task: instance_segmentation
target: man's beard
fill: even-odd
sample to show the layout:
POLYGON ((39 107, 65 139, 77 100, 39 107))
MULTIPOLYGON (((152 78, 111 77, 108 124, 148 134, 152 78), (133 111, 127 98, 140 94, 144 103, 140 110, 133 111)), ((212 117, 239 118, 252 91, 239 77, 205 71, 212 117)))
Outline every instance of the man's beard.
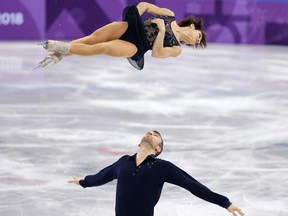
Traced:
POLYGON ((141 141, 141 144, 145 144, 151 146, 149 147, 153 147, 151 142, 151 138, 150 138, 146 136, 144 136, 141 141))

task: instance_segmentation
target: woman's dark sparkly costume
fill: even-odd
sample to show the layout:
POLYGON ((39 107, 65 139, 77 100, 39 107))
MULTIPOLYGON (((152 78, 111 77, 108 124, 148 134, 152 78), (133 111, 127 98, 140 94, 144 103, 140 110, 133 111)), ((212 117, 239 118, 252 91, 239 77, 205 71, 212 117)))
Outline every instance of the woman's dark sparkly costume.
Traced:
POLYGON ((128 22, 128 27, 125 33, 121 37, 120 39, 127 41, 134 44, 138 49, 136 54, 130 58, 128 60, 132 66, 140 70, 144 68, 144 55, 148 50, 152 50, 153 45, 159 31, 158 26, 150 21, 155 18, 160 18, 164 20, 166 29, 164 40, 164 47, 180 46, 180 45, 175 36, 171 28, 171 22, 175 21, 175 17, 171 16, 158 16, 150 18, 145 19, 141 18, 138 11, 136 6, 130 6, 123 9, 123 21, 128 22))

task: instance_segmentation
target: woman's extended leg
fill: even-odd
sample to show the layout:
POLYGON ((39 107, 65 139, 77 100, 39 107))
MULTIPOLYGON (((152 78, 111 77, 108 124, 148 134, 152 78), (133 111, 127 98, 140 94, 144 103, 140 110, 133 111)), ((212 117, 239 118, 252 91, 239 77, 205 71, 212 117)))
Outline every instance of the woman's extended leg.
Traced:
POLYGON ((75 55, 87 56, 96 55, 102 55, 100 54, 107 55, 117 57, 131 57, 131 55, 136 53, 137 49, 136 46, 131 43, 124 41, 118 39, 124 34, 128 27, 128 22, 114 22, 109 24, 97 30, 88 36, 72 41, 68 43, 57 41, 49 40, 46 46, 46 50, 54 52, 58 52, 66 56, 74 54, 75 55))
POLYGON ((106 55, 114 57, 126 57, 124 58, 132 57, 137 51, 137 47, 133 44, 129 42, 122 40, 117 39, 110 41, 101 43, 97 43, 92 45, 83 44, 79 43, 74 43, 70 44, 70 49, 69 53, 71 54, 83 56, 104 55, 106 55))
POLYGON ((124 34, 128 27, 128 22, 114 22, 109 24, 102 27, 94 32, 90 35, 80 39, 75 40, 69 43, 70 48, 68 56, 70 54, 85 56, 100 55, 106 55, 116 57, 130 57, 134 55, 137 51, 136 46, 126 41, 120 40, 118 39, 124 34))
POLYGON ((77 39, 70 42, 70 44, 74 44, 76 43, 92 45, 98 43, 106 42, 109 41, 113 40, 118 39, 124 34, 128 27, 128 24, 129 23, 120 21, 121 22, 113 22, 102 27, 98 29, 91 34, 82 38, 77 39))
POLYGON ((88 56, 95 55, 107 55, 115 57, 130 57, 134 55, 137 51, 137 47, 133 44, 119 39, 125 32, 128 27, 128 22, 113 22, 97 30, 90 35, 67 43, 54 41, 48 41, 46 48, 47 50, 52 52, 47 55, 39 64, 38 67, 44 67, 52 63, 56 63, 60 61, 63 56, 76 55, 88 56), (60 53, 60 55, 57 54, 60 53))

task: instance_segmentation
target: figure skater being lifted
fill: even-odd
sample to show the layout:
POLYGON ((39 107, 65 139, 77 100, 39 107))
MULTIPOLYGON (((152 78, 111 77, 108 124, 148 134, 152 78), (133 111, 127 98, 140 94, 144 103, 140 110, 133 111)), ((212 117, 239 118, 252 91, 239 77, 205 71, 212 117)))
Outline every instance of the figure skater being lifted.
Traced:
POLYGON ((160 58, 175 57, 179 56, 181 52, 181 48, 180 44, 184 44, 189 46, 206 47, 206 37, 203 28, 203 20, 190 16, 177 23, 175 20, 174 12, 165 8, 160 8, 152 4, 144 2, 140 2, 137 6, 129 6, 123 9, 123 21, 112 22, 98 29, 90 35, 73 41, 69 43, 53 40, 49 40, 42 45, 50 53, 39 63, 38 67, 44 67, 51 63, 55 64, 61 60, 64 56, 75 55, 85 56, 102 55, 127 58, 131 65, 140 70, 144 68, 144 55, 148 50, 152 51, 151 55, 156 58, 160 58), (149 19, 140 17, 146 12, 152 15, 149 19))

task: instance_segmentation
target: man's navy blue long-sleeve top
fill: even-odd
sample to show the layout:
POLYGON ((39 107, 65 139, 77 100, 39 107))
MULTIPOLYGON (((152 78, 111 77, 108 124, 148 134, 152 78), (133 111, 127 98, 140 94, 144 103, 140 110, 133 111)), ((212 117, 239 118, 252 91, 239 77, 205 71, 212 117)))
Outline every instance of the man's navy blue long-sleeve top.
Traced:
POLYGON ((105 168, 95 175, 89 175, 79 182, 82 187, 87 187, 100 186, 117 178, 116 203, 115 212, 116 210, 116 216, 153 216, 154 212, 154 207, 157 203, 160 197, 163 186, 165 182, 177 185, 186 189, 196 196, 209 202, 216 204, 225 208, 228 208, 231 203, 228 198, 219 194, 215 193, 200 183, 188 174, 170 162, 156 158, 152 155, 147 157, 137 168, 136 164, 136 154, 132 156, 127 155, 122 157, 115 163, 105 168))

